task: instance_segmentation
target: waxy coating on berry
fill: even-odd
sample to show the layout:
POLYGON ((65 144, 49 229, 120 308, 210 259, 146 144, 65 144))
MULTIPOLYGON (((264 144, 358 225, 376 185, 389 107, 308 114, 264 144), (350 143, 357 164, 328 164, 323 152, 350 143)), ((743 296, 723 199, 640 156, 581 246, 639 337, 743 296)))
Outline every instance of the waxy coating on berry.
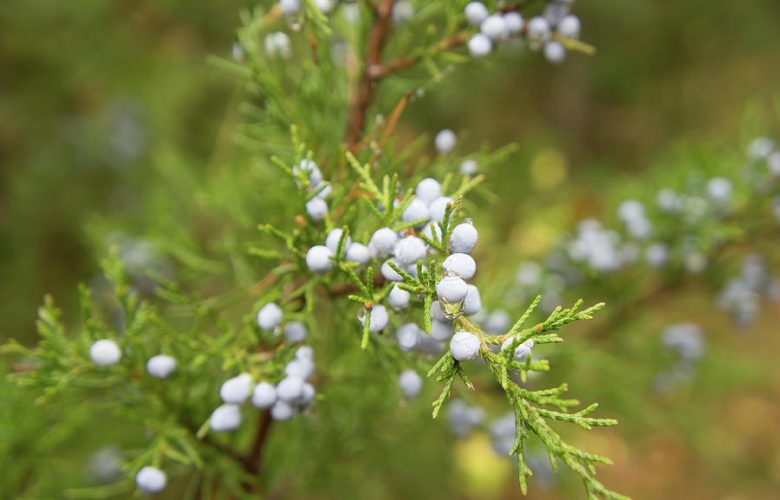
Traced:
POLYGON ((450 304, 456 304, 462 302, 465 298, 468 292, 468 285, 464 280, 456 276, 444 276, 436 285, 436 291, 440 300, 442 300, 450 304))
POLYGON ((294 407, 289 403, 282 400, 278 400, 271 408, 271 416, 273 420, 278 421, 284 421, 289 420, 296 415, 296 411, 294 407))
POLYGON ((453 253, 443 261, 442 266, 445 272, 459 277, 465 280, 468 280, 472 278, 476 272, 476 263, 472 257, 465 253, 453 253))
POLYGON ((488 17, 489 13, 488 9, 483 3, 474 1, 476 2, 469 2, 464 9, 464 15, 469 25, 474 26, 478 26, 488 17))
POLYGON ((430 337, 438 341, 446 341, 450 339, 453 334, 453 327, 451 321, 443 321, 433 320, 431 324, 431 332, 430 337))
POLYGON ((474 57, 483 57, 489 55, 491 52, 493 47, 493 43, 489 37, 481 33, 476 33, 471 37, 467 43, 467 46, 470 54, 474 57))
POLYGON ((392 307, 398 309, 406 308, 410 301, 411 295, 408 291, 401 289, 396 283, 390 291, 387 296, 387 303, 392 307))
POLYGON ((253 381, 251 375, 247 373, 243 373, 235 377, 229 379, 223 383, 220 389, 220 397, 225 403, 232 404, 241 404, 245 402, 248 397, 253 385, 253 381))
POLYGON ((294 343, 298 343, 303 342, 306 338, 307 334, 307 330, 306 325, 299 321, 294 321, 289 323, 284 326, 283 330, 285 338, 290 342, 294 343))
POLYGON ((309 249, 306 256, 306 263, 309 270, 315 273, 322 274, 329 272, 332 268, 334 263, 331 258, 333 257, 333 252, 325 246, 318 245, 309 249))
POLYGON ((479 355, 480 349, 480 341, 476 336, 469 332, 464 331, 456 332, 450 341, 450 351, 453 358, 458 361, 468 361, 474 359, 479 355))
POLYGON ((276 390, 275 386, 267 382, 260 382, 255 387, 253 391, 251 401, 253 406, 259 409, 266 409, 271 407, 277 400, 276 390))
POLYGON ((384 256, 391 255, 398 240, 398 235, 391 229, 386 227, 375 231, 370 240, 369 247, 375 251, 377 256, 384 256))
POLYGON ((417 198, 413 198, 404 210, 402 214, 402 220, 405 222, 426 221, 430 218, 429 209, 427 203, 417 198))
POLYGON ((364 265, 368 263, 371 257, 369 248, 367 246, 360 243, 352 243, 347 250, 346 257, 346 261, 358 263, 360 265, 364 265))
POLYGON ((450 197, 442 196, 433 201, 429 206, 430 215, 430 219, 435 222, 439 222, 443 221, 447 208, 454 200, 450 197))
POLYGON ((145 466, 138 471, 135 478, 137 487, 142 491, 146 493, 158 493, 165 489, 167 482, 167 476, 163 471, 155 467, 149 466, 145 466))
POLYGON ((419 395, 423 386, 423 381, 419 374, 413 370, 407 369, 400 373, 398 381, 400 389, 407 399, 412 399, 419 395))
POLYGON ((402 268, 403 266, 394 259, 389 260, 384 262, 380 269, 382 276, 389 281, 398 282, 403 282, 403 277, 399 273, 388 264, 388 262, 393 262, 397 267, 402 268))
POLYGON ((268 303, 259 310, 257 316, 257 321, 258 325, 262 330, 269 331, 274 329, 281 324, 283 317, 283 311, 276 303, 268 303))
POLYGON ((452 130, 448 129, 443 129, 436 135, 435 140, 435 144, 436 148, 441 154, 445 154, 451 152, 455 147, 457 143, 457 138, 455 134, 452 130))
POLYGON ((115 365, 120 361, 122 354, 120 348, 115 341, 108 339, 102 339, 93 343, 90 348, 89 353, 90 359, 98 366, 103 367, 107 367, 115 365))
POLYGON ((400 349, 403 351, 412 351, 420 342, 421 336, 423 333, 417 324, 413 323, 408 323, 401 326, 396 332, 396 340, 400 349))
POLYGON ((474 285, 469 285, 468 287, 469 289, 465 300, 463 306, 463 314, 467 316, 472 316, 479 313, 482 309, 481 296, 478 288, 474 285))
POLYGON ((395 246, 394 252, 395 260, 402 266, 408 266, 416 264, 416 262, 425 258, 428 248, 423 240, 415 236, 407 236, 399 241, 395 246))
POLYGON ((482 34, 495 41, 503 40, 507 38, 509 34, 509 29, 504 18, 501 14, 493 14, 486 18, 480 25, 480 30, 482 34))
POLYGON ((147 361, 146 368, 148 373, 153 377, 161 379, 164 379, 170 376, 176 369, 176 361, 173 357, 162 354, 154 356, 147 361))
POLYGON ((442 186, 436 179, 430 178, 425 178, 418 183, 415 190, 416 199, 421 201, 426 204, 431 202, 442 195, 442 186))
POLYGON ((471 253, 478 242, 478 233, 473 224, 467 223, 461 223, 453 228, 450 238, 449 246, 451 251, 454 253, 471 253))
POLYGON ((276 388, 277 396, 280 401, 288 402, 288 403, 296 401, 301 397, 303 389, 304 380, 299 377, 290 377, 288 376, 279 382, 276 388))
POLYGON ((215 409, 210 416, 210 428, 215 432, 227 432, 235 430, 240 426, 241 422, 240 406, 233 404, 224 404, 215 409))
POLYGON ((297 358, 290 361, 285 367, 285 374, 289 377, 297 377, 307 381, 314 373, 314 364, 311 359, 301 358, 297 358))
POLYGON ((360 319, 361 323, 365 323, 367 316, 369 319, 369 331, 372 333, 377 333, 381 331, 386 327, 389 320, 389 315, 387 309, 381 305, 374 305, 369 314, 368 312, 364 310, 360 319))
POLYGON ((524 22, 523 18, 521 14, 517 12, 508 12, 503 15, 504 22, 506 26, 509 33, 513 35, 519 34, 522 30, 524 22))
MULTIPOLYGON (((534 345, 534 341, 532 339, 528 339, 516 346, 514 353, 514 357, 515 361, 522 362, 529 356, 534 345)), ((510 347, 514 341, 514 338, 510 337, 503 343, 501 347, 501 351, 503 351, 510 347)))
POLYGON ((328 212, 328 206, 327 202, 319 197, 314 197, 306 203, 306 209, 309 216, 314 222, 318 222, 323 220, 328 212))
MULTIPOLYGON (((343 229, 339 228, 334 228, 327 236, 325 245, 334 255, 337 252, 339 243, 343 234, 343 229)), ((351 238, 348 235, 345 239, 344 248, 344 252, 350 246, 352 242, 351 238)))

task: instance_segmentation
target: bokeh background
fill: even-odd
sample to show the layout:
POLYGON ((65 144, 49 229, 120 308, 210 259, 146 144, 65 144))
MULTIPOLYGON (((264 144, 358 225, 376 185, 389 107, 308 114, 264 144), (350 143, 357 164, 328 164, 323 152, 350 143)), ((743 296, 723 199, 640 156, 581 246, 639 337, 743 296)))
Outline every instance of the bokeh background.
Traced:
MULTIPOLYGON (((194 178, 206 178, 214 165, 242 153, 232 139, 237 124, 241 82, 211 60, 214 56, 229 58, 240 8, 252 7, 252 1, 85 1, 7 0, 0 13, 0 338, 35 342, 34 314, 45 293, 53 294, 69 319, 76 316, 76 283, 93 279, 98 268, 96 248, 112 230, 116 239, 143 233, 155 216, 148 192, 150 183, 166 186, 173 170, 186 168, 194 178)), ((518 142, 519 154, 489 173, 490 205, 478 218, 489 246, 512 248, 482 266, 497 269, 543 253, 560 233, 585 217, 609 213, 625 192, 669 169, 684 168, 692 149, 738 158, 746 145, 756 135, 777 136, 780 111, 780 4, 776 1, 680 0, 675 2, 606 0, 576 5, 583 24, 583 38, 598 48, 596 57, 572 55, 562 67, 551 66, 536 55, 507 53, 459 68, 411 104, 398 133, 410 136, 447 127, 460 131, 467 148, 518 142)), ((642 325, 629 326, 650 335, 669 322, 692 318, 709 328, 720 353, 733 353, 733 363, 703 365, 697 382, 671 398, 659 398, 650 391, 631 395, 643 402, 609 395, 602 386, 574 388, 576 396, 603 401, 608 413, 621 419, 621 429, 591 435, 584 444, 612 456, 617 465, 602 472, 607 485, 638 498, 777 498, 780 493, 780 369, 777 365, 777 310, 767 309, 755 325, 739 334, 707 305, 710 291, 693 289, 651 305, 642 325)), ((9 499, 22 495, 29 484, 44 481, 51 496, 81 484, 89 458, 112 432, 98 436, 38 434, 45 419, 26 393, 2 381, 0 388, 0 480, 9 499), (27 472, 43 462, 49 471, 32 479, 27 472)), ((413 451, 432 479, 444 474, 463 497, 512 498, 519 496, 510 465, 492 458, 483 437, 456 444, 456 452, 444 460, 434 446, 413 451)), ((398 487, 389 495, 410 498, 427 491, 396 465, 386 466, 398 487)), ((564 480, 562 485, 534 485, 530 498, 567 498, 581 494, 564 480)), ((431 435, 416 448, 447 441, 445 430, 411 426, 407 442, 416 443, 411 429, 431 435)), ((321 494, 328 497, 358 478, 346 473, 323 482, 321 494)), ((373 458, 405 464, 400 447, 391 448, 397 456, 373 458)), ((173 196, 186 196, 187 185, 167 185, 173 196)), ((81 408, 73 429, 94 418, 81 408)), ((605 349, 604 367, 621 351, 605 349)), ((129 442, 119 428, 113 436, 118 443, 129 442)), ((600 377, 615 374, 605 367, 600 377)))

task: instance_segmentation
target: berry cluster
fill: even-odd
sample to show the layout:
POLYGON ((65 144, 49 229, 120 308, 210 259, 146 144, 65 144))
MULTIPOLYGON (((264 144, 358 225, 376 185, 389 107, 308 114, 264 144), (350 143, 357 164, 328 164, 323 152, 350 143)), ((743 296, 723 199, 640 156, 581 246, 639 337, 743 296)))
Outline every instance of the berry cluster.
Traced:
POLYGON ((581 26, 579 18, 569 13, 573 0, 554 0, 547 5, 542 15, 532 17, 526 20, 519 12, 512 10, 499 10, 491 14, 483 3, 476 1, 468 3, 463 11, 468 24, 479 29, 468 41, 469 52, 475 57, 484 57, 491 53, 498 44, 514 40, 527 41, 532 49, 542 49, 545 57, 550 62, 556 64, 562 63, 566 56, 566 48, 561 40, 573 40, 579 37, 581 26))
POLYGON ((671 369, 658 375, 655 382, 656 390, 663 393, 669 392, 675 385, 690 379, 696 363, 704 354, 705 344, 702 331, 697 325, 689 323, 670 324, 661 332, 661 340, 663 345, 674 353, 677 359, 671 369))

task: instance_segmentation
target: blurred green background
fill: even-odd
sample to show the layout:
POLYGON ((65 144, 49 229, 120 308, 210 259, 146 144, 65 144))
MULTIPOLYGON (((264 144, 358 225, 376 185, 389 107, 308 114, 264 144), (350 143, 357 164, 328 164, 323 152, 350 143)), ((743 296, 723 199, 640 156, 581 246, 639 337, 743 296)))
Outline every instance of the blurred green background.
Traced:
MULTIPOLYGON (((35 310, 48 291, 72 318, 76 303, 75 283, 92 280, 97 270, 95 243, 90 226, 96 217, 113 220, 125 235, 141 235, 149 222, 148 186, 157 180, 164 185, 170 164, 185 165, 196 178, 208 175, 209 166, 237 152, 230 142, 236 120, 237 78, 207 61, 211 55, 229 57, 239 10, 253 5, 250 1, 84 1, 7 0, 0 9, 0 317, 3 321, 2 337, 33 343, 35 310)), ((778 136, 780 67, 780 1, 681 0, 676 2, 607 0, 579 3, 574 9, 583 21, 583 38, 599 48, 596 57, 572 55, 562 67, 550 66, 535 54, 504 54, 458 68, 410 106, 399 132, 410 136, 446 127, 462 131, 466 148, 517 142, 521 149, 512 162, 492 171, 487 184, 499 199, 478 218, 491 245, 512 245, 526 255, 539 255, 560 231, 572 227, 580 218, 610 212, 627 184, 679 167, 680 152, 701 146, 732 156, 756 135, 778 136)), ((626 429, 591 436, 591 445, 613 457, 617 465, 603 473, 607 485, 640 498, 776 498, 780 489, 780 369, 746 375, 748 387, 725 396, 706 387, 728 384, 718 366, 705 366, 703 373, 711 382, 657 410, 676 425, 631 423, 631 410, 616 409, 626 429), (718 442, 697 442, 696 431, 703 425, 715 427, 718 442)), ((460 443, 452 465, 467 470, 470 484, 463 495, 518 497, 508 464, 504 475, 489 481, 479 474, 491 459, 479 442, 460 443)), ((776 336, 777 311, 770 312, 744 337, 727 338, 718 348, 770 368, 780 343, 776 336)), ((38 417, 18 418, 28 400, 6 385, 0 387, 16 405, 3 404, 1 419, 21 432, 38 417)), ((688 311, 704 311, 693 294, 657 308, 656 325, 685 318, 688 311)), ((51 459, 58 455, 45 446, 38 451, 1 449, 8 482, 19 460, 51 459)), ((532 498, 566 498, 569 493, 535 487, 532 498)), ((86 459, 100 444, 82 439, 83 452, 68 455, 86 459)), ((508 253, 488 266, 514 265, 520 255, 508 253)), ((436 469, 438 457, 421 451, 417 459, 436 469)), ((601 400, 604 393, 595 388, 576 394, 601 400)), ((50 448, 70 445, 51 436, 50 448)))

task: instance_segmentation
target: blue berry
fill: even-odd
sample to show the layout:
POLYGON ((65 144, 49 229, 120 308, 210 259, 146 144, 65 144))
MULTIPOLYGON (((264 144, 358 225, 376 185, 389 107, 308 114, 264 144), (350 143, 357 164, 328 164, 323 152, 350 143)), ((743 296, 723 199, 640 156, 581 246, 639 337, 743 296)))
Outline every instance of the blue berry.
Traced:
POLYGON ((155 467, 149 466, 145 466, 137 472, 135 479, 137 487, 142 491, 146 493, 157 493, 165 489, 167 482, 167 476, 163 471, 155 467))
POLYGON ((452 338, 450 342, 450 352, 454 359, 458 361, 468 361, 474 359, 479 355, 481 344, 479 339, 472 333, 465 331, 458 331, 452 338))
POLYGON ((442 267, 446 273, 454 275, 466 280, 472 279, 476 271, 476 264, 473 258, 469 255, 465 253, 453 253, 444 260, 442 264, 442 267))
POLYGON ((257 316, 257 321, 258 325, 262 330, 269 331, 274 329, 280 325, 283 318, 283 311, 276 303, 268 303, 259 310, 257 316))
POLYGON ((423 380, 414 370, 408 369, 401 372, 398 381, 402 392, 406 398, 411 399, 419 395, 422 389, 423 380))
POLYGON ((176 361, 173 357, 163 354, 159 354, 149 359, 146 364, 147 372, 153 377, 161 379, 164 379, 170 376, 176 369, 176 361))
POLYGON ((115 365, 120 361, 122 354, 120 349, 117 343, 109 339, 102 339, 93 343, 90 348, 89 353, 91 360, 98 366, 103 367, 107 367, 115 365))
POLYGON ((259 409, 266 409, 271 407, 275 403, 277 398, 276 393, 276 388, 271 384, 267 382, 261 382, 255 386, 252 395, 251 401, 254 406, 259 409))
POLYGON ((240 426, 241 418, 240 407, 233 404, 226 404, 220 406, 213 411, 210 418, 210 427, 215 432, 227 432, 235 430, 240 426))
POLYGON ((330 249, 324 246, 318 245, 309 249, 306 256, 306 263, 309 270, 315 273, 320 274, 328 273, 333 268, 333 260, 332 262, 333 253, 330 249))
POLYGON ((245 402, 248 397, 253 384, 252 377, 247 373, 243 373, 235 377, 229 379, 223 383, 220 389, 220 397, 225 403, 232 404, 241 404, 245 402))

